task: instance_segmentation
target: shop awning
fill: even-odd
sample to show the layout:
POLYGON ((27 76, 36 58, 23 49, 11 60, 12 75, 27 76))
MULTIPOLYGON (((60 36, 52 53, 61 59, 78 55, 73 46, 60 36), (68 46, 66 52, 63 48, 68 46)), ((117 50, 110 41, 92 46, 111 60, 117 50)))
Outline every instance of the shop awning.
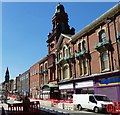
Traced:
POLYGON ((58 88, 58 85, 54 84, 46 84, 44 85, 43 85, 42 89, 49 88, 58 88))

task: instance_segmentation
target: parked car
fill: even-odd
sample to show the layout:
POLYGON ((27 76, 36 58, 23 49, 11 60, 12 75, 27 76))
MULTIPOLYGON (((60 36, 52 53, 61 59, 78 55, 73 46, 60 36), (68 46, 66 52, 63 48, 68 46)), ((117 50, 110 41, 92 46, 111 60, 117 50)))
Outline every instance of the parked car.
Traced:
POLYGON ((111 100, 105 95, 97 94, 93 95, 95 94, 73 94, 73 102, 76 106, 77 105, 78 110, 82 110, 80 109, 85 108, 90 110, 94 110, 94 112, 98 113, 100 111, 106 111, 106 105, 109 104, 113 104, 111 100))

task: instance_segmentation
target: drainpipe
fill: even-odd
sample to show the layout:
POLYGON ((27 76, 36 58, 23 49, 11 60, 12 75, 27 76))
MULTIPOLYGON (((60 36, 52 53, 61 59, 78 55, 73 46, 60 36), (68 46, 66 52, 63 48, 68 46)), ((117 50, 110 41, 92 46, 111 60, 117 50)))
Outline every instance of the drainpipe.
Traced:
MULTIPOLYGON (((110 51, 111 55, 112 68, 113 72, 114 71, 114 67, 113 58, 113 51, 110 51)), ((107 24, 108 32, 109 40, 111 44, 111 38, 110 33, 109 22, 107 24)), ((111 20, 110 19, 110 21, 111 21, 111 20)))
MULTIPOLYGON (((75 84, 75 80, 74 80, 76 77, 76 63, 75 52, 72 53, 74 53, 74 63, 73 61, 74 65, 74 73, 73 86, 73 91, 75 95, 76 93, 75 84)), ((74 52, 74 43, 73 45, 73 50, 74 52)))
POLYGON ((113 20, 114 24, 115 34, 117 47, 117 52, 118 56, 117 54, 118 58, 118 69, 120 69, 120 58, 119 51, 120 53, 119 49, 117 37, 117 33, 115 20, 115 15, 113 20))

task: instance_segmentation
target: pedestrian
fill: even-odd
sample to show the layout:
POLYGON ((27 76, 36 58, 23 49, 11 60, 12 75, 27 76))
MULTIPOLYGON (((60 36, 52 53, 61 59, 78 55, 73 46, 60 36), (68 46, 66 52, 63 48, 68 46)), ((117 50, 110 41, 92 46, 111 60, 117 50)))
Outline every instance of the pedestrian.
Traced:
POLYGON ((28 96, 25 96, 23 100, 23 105, 24 103, 23 107, 23 111, 29 111, 29 106, 30 108, 29 104, 30 100, 29 100, 28 96))
POLYGON ((1 115, 6 115, 3 105, 2 107, 2 111, 1 115))

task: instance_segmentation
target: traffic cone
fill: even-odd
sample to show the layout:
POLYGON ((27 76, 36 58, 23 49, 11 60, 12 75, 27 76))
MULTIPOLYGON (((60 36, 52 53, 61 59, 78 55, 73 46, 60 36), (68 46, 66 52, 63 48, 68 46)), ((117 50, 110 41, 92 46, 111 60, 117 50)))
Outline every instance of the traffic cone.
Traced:
POLYGON ((2 114, 0 115, 6 115, 5 111, 2 105, 2 114))

